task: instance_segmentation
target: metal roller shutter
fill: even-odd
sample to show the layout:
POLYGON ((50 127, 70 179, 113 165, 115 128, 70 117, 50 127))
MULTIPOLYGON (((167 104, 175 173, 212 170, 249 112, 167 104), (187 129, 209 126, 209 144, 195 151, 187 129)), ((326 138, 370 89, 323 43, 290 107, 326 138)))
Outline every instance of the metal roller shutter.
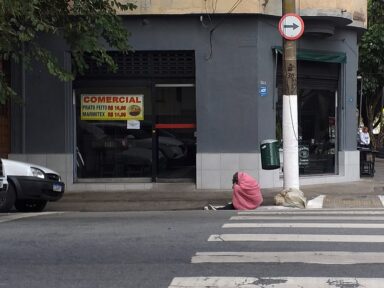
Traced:
POLYGON ((106 66, 98 66, 97 63, 89 58, 87 60, 89 67, 88 71, 83 75, 78 77, 78 80, 93 79, 124 79, 128 78, 133 79, 173 78, 174 79, 183 78, 183 79, 195 77, 195 58, 194 51, 137 51, 126 54, 114 51, 109 53, 118 65, 118 69, 115 73, 108 70, 106 66))

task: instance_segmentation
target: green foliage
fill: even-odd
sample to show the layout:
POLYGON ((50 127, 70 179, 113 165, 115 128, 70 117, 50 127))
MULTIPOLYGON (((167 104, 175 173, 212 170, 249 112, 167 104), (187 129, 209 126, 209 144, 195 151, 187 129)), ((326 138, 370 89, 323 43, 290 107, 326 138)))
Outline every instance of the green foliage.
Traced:
MULTIPOLYGON (((11 60, 18 62, 23 61, 27 66, 33 59, 41 62, 51 74, 63 81, 72 80, 77 73, 84 73, 88 67, 83 56, 90 55, 99 65, 105 64, 112 69, 116 69, 116 64, 107 53, 108 47, 112 47, 124 52, 129 51, 130 47, 128 41, 129 34, 123 26, 121 18, 116 14, 116 10, 127 11, 137 8, 134 4, 125 1, 115 0, 0 0, 0 59, 11 60), (39 43, 38 39, 41 34, 47 34, 64 38, 69 46, 73 60, 73 71, 68 71, 63 68, 49 50, 39 43)), ((15 94, 7 84, 4 73, 0 70, 0 102, 15 94)))
POLYGON ((363 95, 362 116, 365 126, 370 127, 370 132, 379 125, 382 125, 381 117, 382 109, 382 90, 384 86, 384 5, 384 1, 380 0, 368 0, 368 28, 362 37, 359 49, 359 72, 363 79, 363 95))

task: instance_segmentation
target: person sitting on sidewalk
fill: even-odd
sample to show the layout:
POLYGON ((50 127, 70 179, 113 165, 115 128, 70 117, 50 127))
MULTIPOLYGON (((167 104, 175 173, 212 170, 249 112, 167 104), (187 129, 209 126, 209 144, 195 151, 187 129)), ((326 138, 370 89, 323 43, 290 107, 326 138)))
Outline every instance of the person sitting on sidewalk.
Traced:
POLYGON ((255 209, 261 205, 263 201, 263 197, 258 182, 248 174, 244 172, 236 172, 233 176, 232 182, 233 184, 232 202, 223 207, 217 208, 211 204, 203 208, 209 210, 234 210, 232 209, 241 210, 251 210, 255 209))

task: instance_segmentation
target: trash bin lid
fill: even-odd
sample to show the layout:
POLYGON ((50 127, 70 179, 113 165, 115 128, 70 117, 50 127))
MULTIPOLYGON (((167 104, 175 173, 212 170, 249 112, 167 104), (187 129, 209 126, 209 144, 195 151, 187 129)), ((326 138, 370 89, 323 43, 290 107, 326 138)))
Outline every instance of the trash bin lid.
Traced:
POLYGON ((261 143, 261 145, 270 143, 279 142, 275 139, 265 139, 267 140, 263 140, 261 143))

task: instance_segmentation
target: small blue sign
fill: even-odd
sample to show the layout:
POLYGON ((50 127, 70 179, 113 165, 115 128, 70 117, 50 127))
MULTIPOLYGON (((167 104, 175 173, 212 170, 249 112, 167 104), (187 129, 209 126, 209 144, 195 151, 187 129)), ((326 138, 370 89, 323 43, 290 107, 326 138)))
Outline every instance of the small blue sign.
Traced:
POLYGON ((267 85, 260 85, 259 89, 259 93, 261 97, 262 96, 263 97, 268 95, 268 90, 267 85))

